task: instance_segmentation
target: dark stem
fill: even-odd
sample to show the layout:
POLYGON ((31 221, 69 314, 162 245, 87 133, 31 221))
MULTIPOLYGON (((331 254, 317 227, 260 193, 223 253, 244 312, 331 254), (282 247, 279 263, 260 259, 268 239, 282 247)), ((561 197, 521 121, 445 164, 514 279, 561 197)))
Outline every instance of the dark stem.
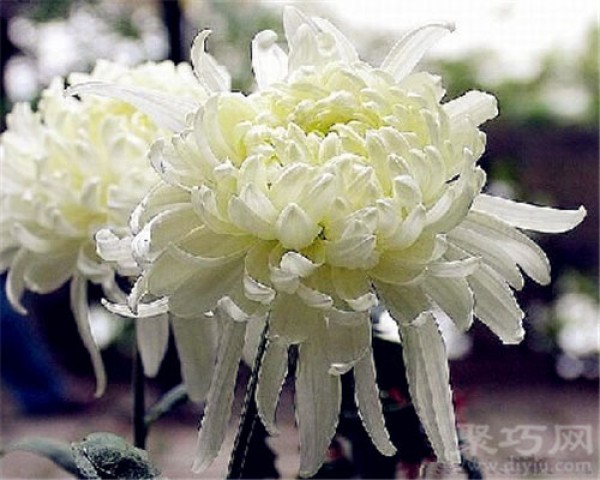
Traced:
POLYGON ((258 418, 258 414, 255 396, 258 383, 259 374, 268 341, 268 336, 269 320, 267 319, 260 340, 255 361, 249 381, 246 390, 245 400, 242 408, 240 424, 235 441, 228 470, 227 479, 239 479, 244 478, 244 468, 248 451, 258 418))
POLYGON ((139 448, 145 449, 147 433, 147 427, 145 421, 145 400, 144 377, 143 368, 140 354, 137 347, 137 338, 134 339, 133 354, 132 382, 133 404, 133 431, 134 445, 139 448))

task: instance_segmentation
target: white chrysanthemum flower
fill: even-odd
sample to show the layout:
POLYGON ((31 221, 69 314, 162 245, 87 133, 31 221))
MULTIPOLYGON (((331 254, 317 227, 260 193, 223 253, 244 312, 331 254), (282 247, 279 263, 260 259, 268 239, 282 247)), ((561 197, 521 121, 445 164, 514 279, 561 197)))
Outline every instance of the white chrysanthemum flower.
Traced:
POLYGON ((575 227, 586 211, 560 211, 513 202, 481 194, 486 176, 476 162, 484 150, 485 138, 477 126, 497 115, 495 98, 474 90, 453 101, 441 103, 444 93, 437 76, 411 72, 427 49, 452 27, 439 23, 415 29, 398 42, 378 69, 361 62, 349 41, 325 19, 308 17, 289 7, 283 16, 289 55, 275 44, 276 35, 268 30, 257 35, 252 44, 253 65, 259 91, 248 96, 223 91, 217 70, 202 50, 206 32, 196 42, 192 56, 200 77, 216 91, 181 133, 154 143, 150 158, 164 181, 143 200, 133 217, 133 253, 146 266, 129 302, 134 309, 167 310, 181 319, 212 311, 221 333, 216 369, 200 434, 194 470, 201 471, 215 458, 223 441, 248 320, 252 330, 267 317, 269 340, 260 373, 256 403, 268 431, 275 432, 275 410, 287 367, 288 347, 298 345, 299 356, 296 377, 296 406, 301 445, 300 475, 309 476, 318 470, 337 425, 341 398, 340 375, 353 369, 359 413, 376 447, 387 456, 395 452, 385 428, 375 382, 369 310, 381 300, 398 324, 412 399, 439 461, 460 461, 444 344, 432 312, 439 308, 462 330, 469 328, 474 314, 506 343, 518 343, 523 337, 522 313, 511 291, 523 287, 522 271, 539 283, 549 282, 549 264, 541 249, 517 229, 558 232, 575 227), (149 305, 139 302, 146 298, 159 299, 149 305))
MULTIPOLYGON (((26 313, 20 299, 26 289, 42 294, 51 292, 70 280, 72 309, 84 342, 91 355, 98 382, 97 395, 104 389, 105 377, 101 359, 90 330, 88 319, 87 281, 100 284, 109 298, 118 301, 125 296, 115 284, 114 268, 101 260, 96 253, 94 236, 100 228, 111 227, 119 236, 129 232, 128 223, 133 209, 159 178, 148 163, 147 152, 151 143, 177 125, 167 119, 161 127, 133 106, 116 99, 89 96, 79 99, 66 96, 62 79, 57 79, 42 94, 38 111, 34 113, 28 104, 18 104, 7 118, 8 130, 2 134, 0 142, 1 191, 0 196, 1 270, 9 270, 6 288, 11 304, 22 313, 26 313)), ((68 83, 113 82, 114 87, 124 92, 141 87, 146 94, 160 90, 175 95, 182 109, 194 110, 207 96, 187 64, 175 65, 171 62, 149 63, 130 69, 107 62, 99 62, 91 74, 72 74, 68 83)), ((128 274, 137 273, 137 267, 131 258, 127 261, 127 249, 123 248, 120 256, 113 250, 113 260, 120 260, 120 273, 128 274)), ((160 100, 162 93, 156 93, 153 100, 160 100)))

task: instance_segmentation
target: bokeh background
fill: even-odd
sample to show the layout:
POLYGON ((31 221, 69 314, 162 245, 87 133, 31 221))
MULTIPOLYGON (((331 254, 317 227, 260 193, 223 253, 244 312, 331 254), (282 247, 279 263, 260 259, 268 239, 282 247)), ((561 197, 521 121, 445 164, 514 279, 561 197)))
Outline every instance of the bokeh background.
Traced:
MULTIPOLYGON (((596 478, 598 474, 598 405, 599 305, 598 290, 599 76, 598 72, 599 8, 595 1, 537 0, 367 1, 351 0, 302 2, 191 0, 40 0, 22 1, 0 0, 0 122, 17 101, 34 102, 53 77, 91 69, 99 57, 132 65, 147 60, 189 61, 189 46, 198 29, 211 28, 208 50, 232 72, 234 90, 253 91, 249 44, 255 32, 268 28, 282 35, 281 10, 284 4, 294 4, 310 14, 327 17, 351 38, 364 60, 377 65, 394 43, 409 27, 431 20, 452 20, 458 29, 435 46, 419 67, 441 75, 450 99, 476 87, 493 93, 499 100, 500 116, 485 126, 489 146, 481 161, 489 176, 488 190, 503 197, 566 208, 587 207, 589 217, 571 233, 536 238, 552 260, 553 284, 542 288, 530 283, 517 296, 526 313, 526 339, 521 345, 506 347, 477 322, 466 336, 449 329, 446 333, 459 419, 477 447, 476 454, 488 476, 527 477, 538 464, 538 475, 559 478, 596 478), (557 426, 582 427, 591 439, 557 446, 557 426), (542 443, 534 453, 535 441, 524 428, 542 443), (508 428, 517 432, 510 444, 508 428), (499 466, 506 466, 505 472, 493 471, 499 466)), ((129 383, 131 360, 132 325, 97 308, 93 330, 102 347, 109 374, 109 390, 101 400, 92 400, 93 383, 89 361, 68 310, 67 291, 42 297, 32 295, 31 334, 53 366, 48 371, 32 372, 20 364, 23 353, 2 342, 2 445, 28 435, 48 436, 75 442, 92 431, 112 431, 131 439, 129 383), (34 411, 25 409, 18 390, 23 377, 37 377, 66 385, 72 404, 34 411)), ((158 423, 149 434, 149 454, 167 478, 191 477, 189 471, 202 405, 185 405, 158 423)), ((269 443, 275 451, 281 476, 293 476, 297 466, 297 438, 293 426, 290 388, 286 385, 280 415, 282 435, 269 443)), ((13 453, 0 462, 0 475, 6 478, 54 478, 63 474, 48 461, 26 453, 13 453)), ((170 352, 157 378, 149 383, 149 403, 180 381, 176 355, 170 352)), ((204 476, 223 478, 227 451, 204 476)), ((456 472, 435 471, 435 475, 461 475, 456 472)), ((2 318, 6 318, 9 306, 2 305, 2 318)))

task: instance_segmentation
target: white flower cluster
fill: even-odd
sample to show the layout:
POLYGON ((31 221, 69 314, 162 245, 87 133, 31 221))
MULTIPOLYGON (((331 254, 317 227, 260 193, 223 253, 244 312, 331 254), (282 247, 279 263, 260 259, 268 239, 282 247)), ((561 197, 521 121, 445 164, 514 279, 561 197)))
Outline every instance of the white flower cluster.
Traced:
MULTIPOLYGON (((130 213, 147 192, 160 179, 148 164, 147 153, 150 143, 169 132, 129 104, 117 99, 88 96, 78 99, 66 96, 63 80, 57 79, 43 93, 36 113, 28 104, 17 104, 7 118, 8 129, 2 134, 0 142, 0 168, 2 172, 0 183, 0 269, 9 270, 6 288, 11 303, 19 312, 26 313, 20 299, 26 289, 42 294, 51 292, 70 280, 72 308, 84 341, 91 353, 98 378, 98 394, 105 383, 102 364, 89 328, 88 318, 87 281, 101 284, 106 295, 116 302, 124 296, 115 283, 114 268, 97 256, 94 235, 102 228, 110 227, 120 234, 127 232, 130 213)), ((185 64, 176 66, 169 62, 144 64, 132 69, 101 61, 91 74, 73 74, 68 78, 71 85, 86 82, 112 82, 126 92, 133 85, 144 88, 146 92, 166 91, 189 103, 191 110, 206 98, 206 93, 196 80, 190 67, 185 64)), ((137 267, 131 260, 122 264, 121 274, 137 274, 137 267)))
POLYGON ((398 325, 412 399, 439 461, 460 462, 444 344, 433 311, 444 311, 462 331, 469 327, 475 315, 506 343, 517 343, 523 338, 522 313, 511 291, 523 287, 522 271, 539 283, 549 282, 549 263, 540 248, 517 229, 558 232, 572 228, 582 220, 586 211, 561 211, 503 200, 482 194, 486 176, 476 162, 484 151, 485 137, 477 127, 497 114, 495 97, 475 90, 445 104, 439 78, 412 70, 429 47, 452 28, 445 24, 432 24, 413 30, 397 43, 378 69, 362 62, 350 42, 327 20, 307 17, 290 7, 283 14, 289 54, 277 46, 274 32, 259 32, 252 44, 253 66, 259 90, 249 96, 228 92, 220 72, 203 50, 207 31, 200 34, 191 53, 202 85, 214 93, 179 132, 154 144, 149 155, 163 182, 143 200, 132 219, 134 256, 145 266, 126 307, 115 305, 112 310, 139 318, 168 312, 175 317, 199 324, 215 323, 221 331, 216 367, 208 397, 194 470, 203 470, 218 454, 232 402, 235 374, 248 334, 251 338, 268 321, 268 340, 256 398, 261 418, 270 431, 275 431, 275 413, 290 345, 298 345, 296 400, 301 446, 301 475, 312 475, 319 469, 337 424, 341 398, 340 375, 353 369, 358 409, 376 447, 386 455, 395 453, 386 431, 378 398, 371 347, 370 309, 382 301, 398 325))

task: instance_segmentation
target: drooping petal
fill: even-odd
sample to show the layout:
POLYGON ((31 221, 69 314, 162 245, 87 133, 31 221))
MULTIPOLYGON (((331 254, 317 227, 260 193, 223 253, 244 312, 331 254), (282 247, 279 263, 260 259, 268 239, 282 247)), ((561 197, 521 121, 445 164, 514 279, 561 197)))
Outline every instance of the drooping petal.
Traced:
POLYGON ((106 374, 99 348, 93 336, 90 323, 89 316, 88 298, 87 289, 88 287, 86 279, 80 275, 76 274, 71 280, 70 287, 70 299, 71 309, 73 313, 81 339, 90 356, 96 379, 96 387, 95 396, 98 397, 104 393, 106 386, 106 374))
POLYGON ((205 43, 207 38, 211 32, 210 30, 202 30, 196 37, 193 42, 191 53, 191 59, 195 74, 209 92, 214 92, 229 91, 231 88, 231 77, 225 68, 217 64, 213 57, 205 52, 205 43))
POLYGON ((341 405, 341 381, 339 377, 328 372, 325 332, 321 335, 312 335, 311 339, 299 345, 299 354, 296 377, 296 411, 300 440, 300 465, 299 474, 303 477, 313 476, 323 463, 329 445, 335 433, 341 405))
POLYGON ((329 372, 333 374, 342 374, 348 371, 363 357, 370 351, 371 345, 371 329, 370 318, 367 312, 343 312, 332 308, 327 314, 328 346, 327 350, 328 354, 330 367, 329 372))
POLYGON ((547 257, 541 248, 534 242, 526 236, 504 222, 496 218, 481 212, 472 211, 463 224, 471 230, 480 233, 494 242, 498 243, 510 258, 520 266, 527 275, 540 284, 545 285, 550 282, 550 265, 547 257))
POLYGON ((221 339, 217 357, 217 361, 207 398, 206 409, 199 433, 195 458, 192 468, 193 473, 201 473, 209 466, 217 456, 224 440, 231 411, 234 395, 234 390, 239 364, 242 354, 246 326, 246 322, 236 322, 221 311, 218 320, 222 325, 221 339))
POLYGON ((454 30, 454 25, 446 23, 424 25, 409 32, 396 43, 384 60, 381 66, 382 69, 390 73, 398 81, 407 76, 417 64, 425 53, 444 35, 454 30))
POLYGON ((259 380, 256 395, 257 408, 261 419, 265 427, 270 435, 276 435, 279 433, 275 424, 275 416, 280 392, 288 370, 288 347, 286 343, 277 341, 269 341, 265 353, 259 373, 259 380))
POLYGON ((252 42, 252 65, 254 73, 259 89, 263 89, 274 83, 284 79, 287 74, 287 56, 280 47, 276 44, 277 36, 272 30, 266 30, 258 33, 254 38, 252 42))
POLYGON ((442 337, 440 332, 431 313, 424 313, 414 325, 400 324, 399 330, 402 341, 404 359, 411 398, 438 460, 447 463, 460 463, 460 458, 456 428, 456 422, 452 402, 452 394, 449 383, 448 363, 442 337))
POLYGON ((385 425, 381 402, 379 396, 379 389, 376 382, 375 369, 372 353, 370 352, 354 365, 355 395, 356 401, 361 419, 366 430, 374 444, 383 455, 390 456, 396 454, 396 449, 390 440, 388 432, 385 425))
POLYGON ((516 301, 511 290, 504 280, 489 267, 483 265, 470 276, 468 281, 474 295, 475 301, 474 314, 484 323, 506 344, 516 344, 521 342, 525 333, 522 326, 523 313, 516 301))
POLYGON ((22 315, 27 315, 27 311, 22 304, 21 300, 25 290, 24 274, 30 263, 30 253, 23 249, 20 249, 13 259, 13 262, 7 276, 6 285, 6 292, 7 298, 15 311, 22 315))
POLYGON ((152 318, 138 319, 135 322, 135 329, 138 349, 141 357, 144 373, 148 377, 153 377, 157 374, 167 349, 169 334, 169 325, 168 314, 162 314, 152 318))
POLYGON ((55 290, 68 281, 73 273, 76 262, 76 257, 71 250, 66 250, 60 254, 44 255, 29 254, 32 261, 27 265, 24 275, 26 286, 32 291, 42 294, 46 294, 55 290))
POLYGON ((578 225, 585 217, 587 213, 585 208, 582 206, 577 210, 561 210, 548 207, 542 207, 491 196, 485 194, 481 194, 475 198, 473 205, 474 210, 480 211, 498 218, 511 226, 523 229, 549 233, 559 233, 567 231, 578 225))
POLYGON ((182 131, 186 126, 186 115, 198 109, 199 103, 189 98, 166 94, 161 92, 140 87, 131 87, 123 85, 94 81, 71 86, 66 92, 66 95, 81 95, 90 94, 103 96, 116 99, 130 104, 151 118, 157 126, 176 132, 182 131))
POLYGON ((202 315, 195 318, 183 318, 172 315, 171 320, 174 337, 181 366, 181 372, 188 396, 193 402, 201 402, 206 398, 213 376, 217 350, 217 326, 214 319, 208 318, 202 315))

